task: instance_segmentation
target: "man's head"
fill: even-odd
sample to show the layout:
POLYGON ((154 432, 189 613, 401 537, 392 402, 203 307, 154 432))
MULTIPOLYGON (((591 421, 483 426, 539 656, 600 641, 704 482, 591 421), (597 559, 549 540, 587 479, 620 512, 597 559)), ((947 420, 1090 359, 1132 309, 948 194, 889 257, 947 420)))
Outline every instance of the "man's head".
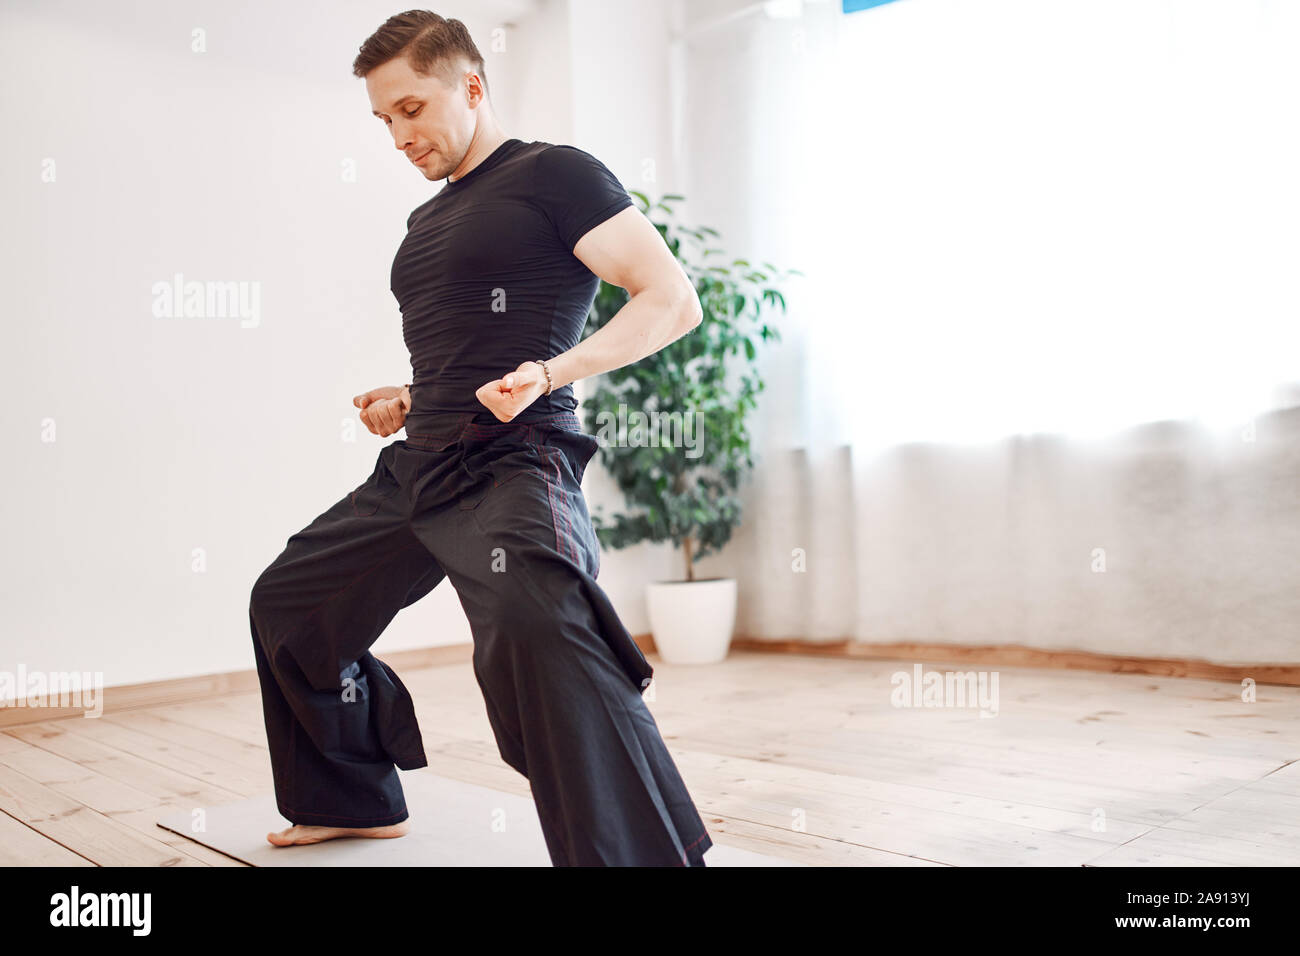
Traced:
POLYGON ((393 135, 395 145, 431 180, 443 179, 456 170, 468 152, 482 113, 487 113, 485 122, 494 128, 483 60, 463 23, 454 19, 446 19, 430 11, 414 10, 391 17, 363 43, 353 65, 354 75, 365 79, 373 113, 383 121, 393 135))

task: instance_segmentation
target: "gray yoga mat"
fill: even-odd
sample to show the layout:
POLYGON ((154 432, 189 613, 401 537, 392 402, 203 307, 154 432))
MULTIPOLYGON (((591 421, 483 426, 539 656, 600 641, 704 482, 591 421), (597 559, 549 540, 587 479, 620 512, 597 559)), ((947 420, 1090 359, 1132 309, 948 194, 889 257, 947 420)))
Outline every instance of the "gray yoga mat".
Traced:
MULTIPOLYGON (((284 829, 290 823, 279 814, 272 793, 234 803, 202 809, 201 814, 189 812, 174 813, 157 820, 159 826, 246 863, 261 866, 552 866, 531 798, 447 778, 425 769, 400 773, 412 824, 408 835, 392 839, 339 839, 306 846, 274 847, 265 840, 266 832, 284 829)), ((724 845, 716 840, 705 856, 707 866, 802 866, 795 862, 724 845)))

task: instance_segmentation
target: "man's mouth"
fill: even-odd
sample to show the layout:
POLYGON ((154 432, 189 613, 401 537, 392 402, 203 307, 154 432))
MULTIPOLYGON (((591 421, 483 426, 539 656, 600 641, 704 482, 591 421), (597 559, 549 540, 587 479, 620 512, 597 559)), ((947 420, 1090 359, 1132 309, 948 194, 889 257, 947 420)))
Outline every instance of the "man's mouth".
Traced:
POLYGON ((417 165, 430 155, 434 151, 430 149, 423 154, 415 158, 411 159, 412 163, 417 165))

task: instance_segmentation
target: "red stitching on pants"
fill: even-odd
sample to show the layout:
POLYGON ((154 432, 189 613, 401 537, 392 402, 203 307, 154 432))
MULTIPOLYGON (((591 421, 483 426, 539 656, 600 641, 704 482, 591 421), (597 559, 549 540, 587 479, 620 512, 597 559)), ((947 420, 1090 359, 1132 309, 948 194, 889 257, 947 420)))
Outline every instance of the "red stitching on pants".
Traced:
POLYGON ((556 548, 557 552, 563 555, 564 551, 561 532, 562 523, 559 517, 552 484, 543 471, 542 476, 547 489, 549 505, 556 537, 556 548))
POLYGON ((532 469, 541 477, 547 488, 548 501, 556 536, 556 552, 571 559, 576 564, 581 565, 571 533, 567 512, 563 504, 562 492, 558 492, 560 499, 557 504, 557 487, 562 488, 563 480, 557 460, 547 452, 555 450, 541 443, 531 443, 540 456, 554 467, 557 475, 557 483, 552 483, 545 471, 532 469), (568 543, 568 551, 565 545, 566 539, 568 543))
POLYGON ((707 835, 707 832, 701 834, 698 838, 687 845, 684 849, 688 850, 692 848, 702 841, 707 835))
MULTIPOLYGON (((573 537, 572 529, 567 510, 567 506, 564 500, 563 479, 558 462, 552 457, 551 462, 556 471, 559 502, 560 521, 563 525, 566 538, 571 552, 570 556, 580 567, 582 563, 577 552, 576 542, 573 537)), ((557 525, 557 539, 559 534, 559 525, 557 525)), ((548 481, 548 491, 551 486, 548 481)))
POLYGON ((686 846, 683 851, 680 866, 687 867, 690 865, 688 856, 686 852, 701 842, 708 835, 706 830, 702 835, 686 846))

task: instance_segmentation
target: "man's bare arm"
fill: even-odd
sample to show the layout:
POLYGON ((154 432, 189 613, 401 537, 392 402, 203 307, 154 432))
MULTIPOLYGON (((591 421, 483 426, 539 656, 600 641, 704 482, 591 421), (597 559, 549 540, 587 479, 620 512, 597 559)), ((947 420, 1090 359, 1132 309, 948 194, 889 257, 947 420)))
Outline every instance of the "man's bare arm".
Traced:
POLYGON ((703 310, 691 282, 652 223, 636 207, 629 207, 586 233, 575 246, 574 253, 598 278, 627 290, 631 299, 601 328, 573 348, 548 360, 554 389, 577 380, 631 364, 663 348, 700 324, 703 310))

